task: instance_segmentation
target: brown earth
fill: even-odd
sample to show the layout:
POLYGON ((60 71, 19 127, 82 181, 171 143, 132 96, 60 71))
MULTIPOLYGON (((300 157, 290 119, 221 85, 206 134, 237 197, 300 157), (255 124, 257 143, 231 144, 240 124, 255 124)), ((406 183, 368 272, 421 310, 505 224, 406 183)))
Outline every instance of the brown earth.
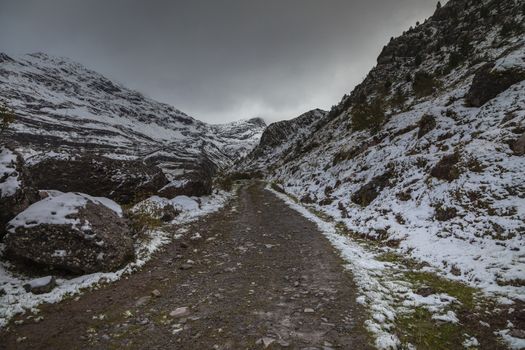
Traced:
POLYGON ((349 272, 344 269, 344 263, 315 225, 288 207, 258 183, 240 188, 239 195, 224 209, 188 226, 187 240, 171 243, 140 271, 119 281, 57 304, 42 306, 39 315, 44 318, 37 323, 34 316, 19 317, 0 333, 0 349, 269 349, 370 349, 370 339, 363 327, 364 311, 356 302, 356 287, 349 272), (192 240, 188 238, 198 232, 203 238, 192 240))

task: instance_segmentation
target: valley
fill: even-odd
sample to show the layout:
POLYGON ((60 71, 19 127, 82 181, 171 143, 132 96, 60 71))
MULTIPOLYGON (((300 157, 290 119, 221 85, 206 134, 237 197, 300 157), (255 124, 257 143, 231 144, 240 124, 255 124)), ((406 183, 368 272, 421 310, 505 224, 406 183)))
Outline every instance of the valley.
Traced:
POLYGON ((437 6, 433 15, 385 44, 374 67, 358 85, 329 110, 313 109, 290 119, 268 124, 260 117, 219 124, 205 123, 165 103, 153 100, 67 58, 41 53, 18 55, 0 54, 0 319, 0 349, 338 349, 525 349, 525 6, 519 0, 452 0, 437 6))

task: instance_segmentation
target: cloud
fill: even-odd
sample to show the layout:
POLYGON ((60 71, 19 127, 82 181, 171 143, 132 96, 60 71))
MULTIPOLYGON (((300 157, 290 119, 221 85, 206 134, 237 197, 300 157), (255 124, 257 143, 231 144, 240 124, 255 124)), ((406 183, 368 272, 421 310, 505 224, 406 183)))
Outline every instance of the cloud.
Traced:
POLYGON ((153 98, 169 103, 195 117, 208 122, 220 122, 260 116, 270 121, 291 118, 315 107, 328 109, 365 77, 382 47, 391 36, 399 35, 403 30, 431 15, 435 6, 435 0, 221 0, 164 1, 156 0, 0 0, 0 40, 3 50, 14 54, 39 51, 69 57, 153 98))

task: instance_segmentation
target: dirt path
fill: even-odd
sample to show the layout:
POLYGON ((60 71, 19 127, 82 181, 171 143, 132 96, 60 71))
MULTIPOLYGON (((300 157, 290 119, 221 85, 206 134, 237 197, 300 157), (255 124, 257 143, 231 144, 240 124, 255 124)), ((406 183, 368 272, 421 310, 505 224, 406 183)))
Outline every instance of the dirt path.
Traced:
POLYGON ((350 274, 343 269, 343 262, 313 224, 288 207, 259 184, 252 184, 242 188, 237 199, 228 207, 189 226, 189 236, 197 232, 203 237, 197 240, 177 241, 170 245, 139 272, 117 282, 83 295, 77 300, 67 300, 55 305, 42 306, 43 321, 37 322, 22 317, 23 323, 11 326, 9 331, 0 333, 0 349, 263 349, 368 349, 369 340, 362 325, 362 310, 356 302, 356 290, 350 274))

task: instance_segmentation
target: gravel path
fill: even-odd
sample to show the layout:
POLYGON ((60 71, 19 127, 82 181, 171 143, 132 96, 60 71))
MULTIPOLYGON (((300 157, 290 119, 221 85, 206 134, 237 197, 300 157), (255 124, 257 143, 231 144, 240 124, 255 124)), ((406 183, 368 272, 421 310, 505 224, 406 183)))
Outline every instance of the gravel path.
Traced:
POLYGON ((0 334, 0 349, 269 349, 369 349, 369 338, 363 327, 363 311, 356 301, 356 289, 350 273, 344 270, 343 262, 315 225, 288 207, 259 183, 252 183, 241 188, 238 196, 228 207, 189 226, 188 238, 198 232, 202 238, 175 242, 169 245, 139 272, 117 282, 55 305, 43 305, 40 322, 22 317, 6 331, 0 334))

